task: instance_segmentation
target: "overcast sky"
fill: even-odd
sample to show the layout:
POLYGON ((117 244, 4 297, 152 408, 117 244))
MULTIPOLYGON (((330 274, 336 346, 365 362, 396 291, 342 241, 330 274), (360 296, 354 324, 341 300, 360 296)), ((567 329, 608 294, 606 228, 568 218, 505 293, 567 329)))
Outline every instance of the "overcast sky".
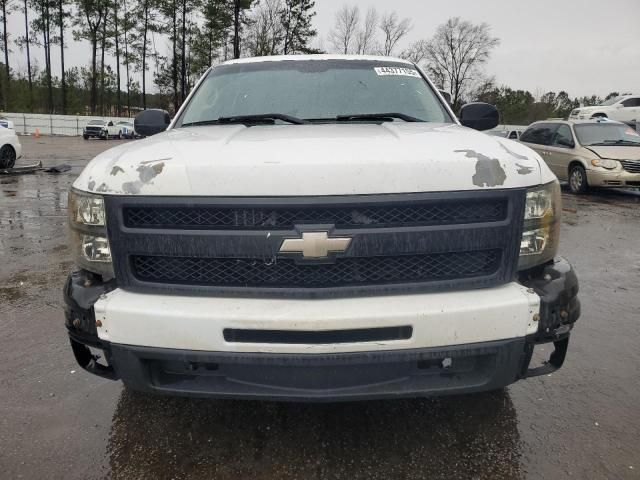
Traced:
MULTIPOLYGON (((439 0, 362 0, 356 1, 332 0, 316 0, 315 26, 318 30, 324 48, 329 49, 331 44, 325 39, 334 22, 335 12, 344 4, 359 5, 363 16, 369 6, 375 6, 380 14, 393 8, 402 17, 408 17, 412 20, 413 28, 398 50, 404 48, 409 42, 430 37, 438 26, 454 15, 476 23, 485 22, 491 25, 493 34, 501 40, 486 68, 488 74, 494 75, 498 84, 504 84, 513 88, 530 90, 533 94, 565 89, 572 96, 596 94, 602 96, 612 91, 640 93, 640 0, 439 0)), ((67 54, 67 63, 71 66, 89 63, 89 49, 87 45, 71 45, 67 54)), ((14 38, 23 34, 23 17, 17 12, 10 16, 9 31, 14 38)), ((13 68, 26 69, 25 57, 13 46, 13 68)), ((54 75, 59 72, 57 51, 53 58, 54 75)), ((40 66, 44 65, 41 50, 34 52, 40 66)), ((71 34, 66 42, 71 43, 71 34)))

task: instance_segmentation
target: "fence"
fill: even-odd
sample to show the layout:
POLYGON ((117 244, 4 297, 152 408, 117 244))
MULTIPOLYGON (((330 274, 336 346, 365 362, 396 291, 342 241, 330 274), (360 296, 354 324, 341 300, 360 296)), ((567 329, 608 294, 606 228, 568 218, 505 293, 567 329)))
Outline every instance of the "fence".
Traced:
POLYGON ((40 134, 47 135, 56 135, 77 136, 82 135, 83 127, 92 119, 102 119, 111 120, 115 122, 122 121, 134 121, 130 118, 117 117, 83 116, 61 115, 33 114, 23 113, 3 113, 2 115, 13 122, 15 130, 18 134, 34 134, 38 128, 40 134))

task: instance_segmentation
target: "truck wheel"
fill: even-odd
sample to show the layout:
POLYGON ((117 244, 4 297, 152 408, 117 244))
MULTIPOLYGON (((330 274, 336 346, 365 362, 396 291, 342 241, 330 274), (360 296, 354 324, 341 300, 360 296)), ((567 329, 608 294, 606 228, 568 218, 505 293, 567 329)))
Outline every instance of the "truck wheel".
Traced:
POLYGON ((122 132, 123 131, 119 131, 118 134, 118 140, 122 140, 123 137, 122 132))
POLYGON ((569 184, 571 192, 575 194, 583 194, 587 192, 589 188, 585 169, 580 165, 575 165, 571 167, 569 174, 569 184))
POLYGON ((89 138, 89 136, 87 135, 83 135, 83 139, 86 140, 90 139, 89 138))
POLYGON ((0 150, 0 168, 13 168, 15 164, 16 158, 16 153, 11 145, 4 145, 0 150))

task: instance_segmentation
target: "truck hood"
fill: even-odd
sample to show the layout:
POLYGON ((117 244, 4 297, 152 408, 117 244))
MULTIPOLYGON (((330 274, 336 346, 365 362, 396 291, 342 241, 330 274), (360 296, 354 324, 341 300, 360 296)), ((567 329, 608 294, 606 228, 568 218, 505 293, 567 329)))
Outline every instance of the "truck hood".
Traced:
POLYGON ((106 194, 184 196, 304 196, 396 193, 514 188, 541 184, 555 178, 538 155, 526 146, 512 141, 488 135, 453 124, 415 123, 384 123, 380 124, 330 124, 258 126, 228 125, 204 126, 174 129, 147 139, 122 145, 102 153, 89 163, 73 185, 76 189, 106 194))
POLYGON ((601 158, 605 159, 622 160, 640 160, 640 147, 626 146, 590 146, 588 147, 584 147, 595 153, 601 158))

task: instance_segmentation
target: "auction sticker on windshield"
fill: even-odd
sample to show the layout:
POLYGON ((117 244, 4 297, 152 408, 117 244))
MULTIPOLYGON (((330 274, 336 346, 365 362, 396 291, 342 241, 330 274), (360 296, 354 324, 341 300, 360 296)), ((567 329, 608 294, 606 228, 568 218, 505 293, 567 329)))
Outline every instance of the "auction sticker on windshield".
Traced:
POLYGON ((380 76, 392 75, 401 76, 420 77, 418 71, 412 68, 398 67, 390 67, 374 67, 376 74, 380 76))

